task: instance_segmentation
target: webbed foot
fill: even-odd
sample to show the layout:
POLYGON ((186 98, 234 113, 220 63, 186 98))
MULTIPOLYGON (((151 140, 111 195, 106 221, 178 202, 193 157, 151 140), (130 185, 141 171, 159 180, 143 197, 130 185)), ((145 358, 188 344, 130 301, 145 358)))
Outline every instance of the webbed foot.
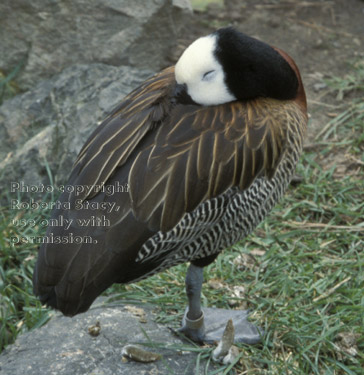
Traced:
POLYGON ((247 320, 249 312, 248 310, 231 310, 223 309, 203 308, 201 317, 195 320, 187 319, 187 311, 186 311, 182 321, 182 327, 179 331, 192 340, 196 342, 210 344, 215 343, 220 341, 223 335, 227 323, 231 318, 235 331, 235 343, 255 344, 261 341, 264 331, 251 323, 247 320))

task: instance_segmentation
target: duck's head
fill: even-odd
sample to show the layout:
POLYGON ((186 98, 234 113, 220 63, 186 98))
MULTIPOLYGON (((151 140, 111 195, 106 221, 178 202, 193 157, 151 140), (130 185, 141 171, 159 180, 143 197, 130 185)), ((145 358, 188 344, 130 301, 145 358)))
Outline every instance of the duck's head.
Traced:
POLYGON ((228 27, 219 30, 207 36, 197 39, 185 50, 175 66, 175 78, 177 83, 175 91, 175 98, 181 103, 193 103, 201 105, 216 105, 238 100, 247 100, 259 97, 269 97, 284 100, 292 99, 296 97, 299 84, 299 78, 292 64, 293 60, 287 61, 288 56, 267 44, 228 27))

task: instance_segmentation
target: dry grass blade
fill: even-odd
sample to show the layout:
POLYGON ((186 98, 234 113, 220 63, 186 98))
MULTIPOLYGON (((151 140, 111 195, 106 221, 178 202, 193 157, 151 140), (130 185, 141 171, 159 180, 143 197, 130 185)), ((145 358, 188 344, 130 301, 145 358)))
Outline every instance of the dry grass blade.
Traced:
POLYGON ((326 230, 330 231, 331 230, 337 231, 338 230, 342 230, 352 232, 364 232, 364 222, 360 225, 356 226, 344 225, 336 225, 321 223, 300 222, 294 221, 284 221, 283 224, 291 227, 304 228, 326 230))
POLYGON ((313 299, 313 302, 316 302, 322 299, 326 298, 335 292, 339 287, 348 282, 351 278, 350 276, 343 280, 323 294, 313 299))

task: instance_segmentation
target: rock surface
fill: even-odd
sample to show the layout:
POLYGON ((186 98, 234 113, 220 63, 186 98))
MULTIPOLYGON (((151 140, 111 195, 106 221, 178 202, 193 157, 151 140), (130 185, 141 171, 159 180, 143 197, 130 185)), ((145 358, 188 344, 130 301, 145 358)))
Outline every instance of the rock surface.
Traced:
POLYGON ((139 0, 130 1, 126 0, 66 0, 62 1, 46 0, 6 0, 0 2, 0 70, 8 74, 20 64, 22 68, 16 80, 22 90, 31 88, 41 79, 48 78, 69 66, 79 63, 88 64, 98 62, 116 66, 121 65, 128 65, 157 70, 165 66, 168 55, 176 43, 176 38, 179 28, 190 15, 190 6, 188 0, 155 0, 151 1, 139 0))
POLYGON ((49 184, 49 178, 46 167, 47 163, 54 176, 56 183, 65 183, 69 175, 71 167, 80 149, 93 129, 98 125, 118 102, 142 81, 153 74, 149 71, 126 67, 115 67, 103 64, 93 64, 89 65, 78 65, 68 68, 58 75, 49 80, 43 81, 33 89, 3 103, 0 109, 0 170, 2 174, 0 181, 0 188, 9 188, 10 182, 22 180, 27 185, 36 185, 40 183, 49 184))
MULTIPOLYGON (((0 356, 0 375, 37 375, 41 374, 52 375, 82 375, 86 374, 99 375, 144 375, 171 374, 175 375, 192 374, 196 375, 205 373, 206 361, 201 360, 199 372, 195 371, 197 353, 173 349, 141 347, 163 355, 161 359, 151 363, 143 363, 132 361, 123 362, 122 349, 126 344, 151 342, 166 345, 180 346, 184 343, 166 327, 155 322, 156 315, 152 311, 152 307, 142 307, 146 313, 145 320, 140 318, 130 307, 121 305, 111 307, 103 306, 102 299, 98 299, 90 310, 85 313, 72 318, 65 317, 57 313, 46 325, 39 329, 20 335, 14 344, 9 346, 0 356), (94 337, 88 333, 88 328, 96 323, 99 320, 101 329, 98 336, 94 337), (140 320, 147 322, 141 324, 140 320)), ((218 365, 211 363, 209 367, 211 371, 218 365)))

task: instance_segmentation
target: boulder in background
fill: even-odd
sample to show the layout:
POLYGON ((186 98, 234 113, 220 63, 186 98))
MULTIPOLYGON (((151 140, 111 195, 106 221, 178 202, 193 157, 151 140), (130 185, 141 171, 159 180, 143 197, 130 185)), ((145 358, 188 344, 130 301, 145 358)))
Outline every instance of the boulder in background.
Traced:
POLYGON ((50 77, 69 66, 80 63, 87 64, 98 62, 116 66, 125 65, 147 68, 155 71, 167 65, 167 59, 171 50, 175 46, 177 33, 192 11, 188 0, 159 0, 148 1, 142 0, 65 0, 61 1, 47 0, 6 0, 0 2, 0 70, 8 74, 19 64, 24 64, 16 80, 22 90, 31 88, 42 79, 50 77))
POLYGON ((33 89, 4 102, 0 109, 0 188, 8 190, 11 182, 23 181, 27 185, 49 184, 49 178, 46 167, 48 163, 57 184, 65 183, 70 173, 72 165, 79 151, 89 135, 106 116, 122 99, 126 95, 153 73, 149 71, 130 67, 115 67, 103 64, 93 64, 89 65, 78 65, 68 68, 58 75, 40 83, 33 89))

